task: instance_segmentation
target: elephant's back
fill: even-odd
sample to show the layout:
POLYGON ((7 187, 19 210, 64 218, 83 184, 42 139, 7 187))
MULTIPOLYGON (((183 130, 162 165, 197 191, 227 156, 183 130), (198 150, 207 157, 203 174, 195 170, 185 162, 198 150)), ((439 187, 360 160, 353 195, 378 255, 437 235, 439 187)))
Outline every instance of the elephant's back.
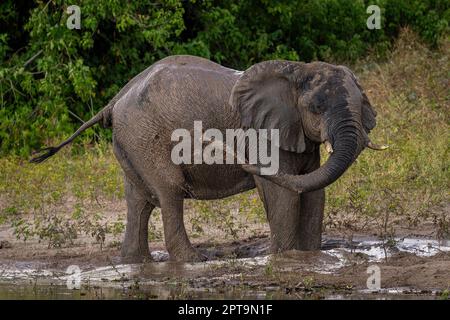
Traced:
POLYGON ((214 128, 221 130, 240 127, 240 116, 229 106, 229 98, 233 87, 242 72, 227 68, 203 58, 185 55, 167 57, 157 62, 137 76, 138 80, 134 83, 130 89, 116 104, 113 111, 113 130, 120 130, 131 124, 135 127, 148 128, 148 130, 158 132, 169 137, 173 130, 183 128, 193 131, 194 121, 202 121, 203 129, 214 128))
POLYGON ((172 97, 181 99, 195 96, 199 98, 196 102, 201 103, 209 98, 220 102, 224 101, 228 103, 228 99, 233 86, 243 72, 225 67, 204 58, 186 55, 168 56, 167 57, 153 64, 141 85, 139 94, 143 96, 151 94, 169 99, 172 97))
POLYGON ((172 110, 172 108, 183 107, 185 111, 197 116, 206 115, 210 112, 221 113, 232 112, 228 103, 232 88, 240 76, 241 72, 224 67, 216 63, 203 58, 183 55, 168 57, 158 62, 154 65, 154 69, 139 94, 143 99, 153 100, 154 104, 167 106, 162 111, 169 110, 176 113, 179 110, 172 110))
MULTIPOLYGON (((144 159, 148 167, 159 172, 168 172, 164 165, 175 166, 171 159, 171 152, 178 141, 172 141, 172 134, 178 129, 186 129, 195 140, 194 121, 201 121, 203 131, 211 128, 218 129, 225 135, 226 129, 240 128, 240 116, 229 106, 229 98, 233 87, 240 76, 240 72, 222 66, 202 58, 190 56, 171 56, 156 63, 139 75, 139 79, 132 87, 116 104, 113 111, 113 130, 116 141, 121 143, 128 153, 139 155, 139 159, 144 159)), ((177 166, 181 171, 191 192, 191 196, 198 199, 207 199, 220 198, 253 188, 254 184, 252 177, 236 165, 181 164, 177 166)), ((179 182, 170 182, 171 176, 166 175, 167 183, 174 184, 179 182)))

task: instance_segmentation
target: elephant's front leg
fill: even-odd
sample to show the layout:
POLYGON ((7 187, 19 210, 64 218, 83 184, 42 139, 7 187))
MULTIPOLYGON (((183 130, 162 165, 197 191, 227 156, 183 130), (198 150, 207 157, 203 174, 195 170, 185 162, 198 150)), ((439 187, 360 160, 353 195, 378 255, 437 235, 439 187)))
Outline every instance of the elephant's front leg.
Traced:
POLYGON ((271 235, 271 252, 275 253, 295 249, 301 249, 300 224, 300 194, 290 191, 271 182, 260 177, 255 176, 255 181, 260 195, 264 204, 265 209, 270 227, 271 235))
MULTIPOLYGON (((299 245, 298 249, 303 250, 320 250, 321 246, 323 217, 324 213, 325 195, 325 189, 320 189, 315 191, 300 194, 300 207, 299 230, 299 245)), ((312 172, 320 167, 320 150, 318 147, 317 150, 307 159, 304 171, 308 173, 312 172)))
MULTIPOLYGON (((291 191, 258 176, 254 176, 256 185, 265 207, 271 231, 272 252, 276 252, 294 249, 301 250, 319 250, 321 246, 322 223, 324 208, 325 194, 323 189, 311 192, 299 194, 297 192, 291 191)), ((297 157, 289 153, 280 153, 280 164, 284 166, 283 171, 293 173, 300 171, 307 173, 313 171, 320 166, 320 150, 317 149, 314 153, 304 157, 299 161, 297 157)))
POLYGON ((301 194, 300 199, 300 214, 299 237, 299 250, 320 250, 321 246, 323 216, 324 212, 325 194, 324 188, 316 191, 301 194))

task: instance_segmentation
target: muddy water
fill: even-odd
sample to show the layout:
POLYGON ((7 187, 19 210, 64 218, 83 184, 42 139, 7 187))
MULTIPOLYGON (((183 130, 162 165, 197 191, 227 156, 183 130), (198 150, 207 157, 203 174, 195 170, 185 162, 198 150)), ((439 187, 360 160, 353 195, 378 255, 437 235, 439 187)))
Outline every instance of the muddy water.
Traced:
MULTIPOLYGON (((285 292, 271 288, 259 291, 252 290, 235 289, 231 291, 221 292, 216 290, 200 289, 194 290, 190 288, 188 294, 184 290, 175 286, 171 288, 167 286, 147 286, 137 289, 126 287, 121 288, 104 286, 81 287, 80 289, 68 289, 65 285, 22 283, 8 284, 2 283, 0 286, 0 300, 20 299, 21 300, 89 300, 118 299, 122 300, 127 299, 176 299, 251 299, 261 300, 282 299, 298 299, 298 297, 286 294, 285 292)), ((305 299, 349 300, 376 299, 408 300, 410 299, 431 300, 440 298, 435 292, 424 293, 419 291, 415 291, 408 288, 390 288, 377 291, 359 291, 346 294, 338 294, 330 293, 324 296, 306 296, 305 299)))
POLYGON ((347 259, 348 254, 358 254, 364 256, 367 262, 381 262, 396 253, 404 252, 428 258, 441 252, 450 252, 450 241, 438 242, 434 240, 406 238, 390 241, 388 245, 374 239, 362 238, 355 239, 350 243, 341 240, 331 239, 324 241, 322 252, 299 256, 294 252, 270 257, 259 247, 249 249, 247 257, 231 259, 213 260, 202 263, 177 263, 167 262, 168 254, 163 251, 151 252, 155 262, 142 264, 114 264, 93 268, 72 269, 69 274, 64 270, 53 269, 38 263, 17 262, 13 265, 0 265, 0 299, 194 299, 294 299, 298 298, 343 299, 436 299, 438 293, 433 291, 421 292, 408 288, 385 288, 378 290, 353 290, 341 292, 330 290, 320 290, 320 295, 293 295, 284 288, 274 283, 255 286, 250 283, 242 283, 242 275, 270 268, 274 265, 280 270, 289 271, 301 269, 320 274, 333 274, 352 263, 347 259))
POLYGON ((49 284, 43 284, 35 285, 31 283, 7 284, 4 283, 0 285, 0 299, 17 299, 50 300, 66 300, 70 299, 83 300, 112 299, 214 299, 288 299, 292 297, 275 292, 235 290, 224 292, 219 292, 215 290, 201 289, 195 289, 191 288, 187 289, 174 285, 173 286, 167 285, 145 285, 138 288, 124 285, 122 288, 105 286, 83 286, 79 289, 68 289, 65 285, 49 284))

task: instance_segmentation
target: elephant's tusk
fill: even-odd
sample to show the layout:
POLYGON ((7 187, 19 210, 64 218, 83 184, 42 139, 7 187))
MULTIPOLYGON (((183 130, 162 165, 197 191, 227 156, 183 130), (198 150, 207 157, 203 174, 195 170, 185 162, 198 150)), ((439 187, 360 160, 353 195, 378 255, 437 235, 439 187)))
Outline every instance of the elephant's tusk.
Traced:
POLYGON ((386 149, 390 147, 387 145, 379 145, 375 144, 370 141, 369 140, 367 147, 373 150, 376 150, 381 151, 386 149))
POLYGON ((330 154, 333 153, 333 149, 331 144, 327 139, 324 143, 326 151, 330 154))
POLYGON ((243 164, 242 167, 243 170, 253 175, 261 175, 261 171, 259 167, 255 165, 247 164, 243 164))

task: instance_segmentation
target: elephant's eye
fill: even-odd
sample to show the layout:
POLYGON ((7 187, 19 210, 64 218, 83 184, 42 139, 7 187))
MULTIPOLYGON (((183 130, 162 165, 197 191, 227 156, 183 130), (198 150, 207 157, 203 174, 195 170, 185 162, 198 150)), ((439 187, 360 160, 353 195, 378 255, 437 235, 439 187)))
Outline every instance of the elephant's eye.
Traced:
POLYGON ((326 106, 326 102, 324 101, 316 101, 312 100, 314 101, 309 105, 309 110, 313 113, 317 114, 321 114, 325 112, 327 108, 326 106))
POLYGON ((317 90, 310 101, 309 106, 309 110, 314 113, 319 114, 324 113, 327 108, 327 102, 328 98, 327 96, 327 92, 322 90, 317 90))

